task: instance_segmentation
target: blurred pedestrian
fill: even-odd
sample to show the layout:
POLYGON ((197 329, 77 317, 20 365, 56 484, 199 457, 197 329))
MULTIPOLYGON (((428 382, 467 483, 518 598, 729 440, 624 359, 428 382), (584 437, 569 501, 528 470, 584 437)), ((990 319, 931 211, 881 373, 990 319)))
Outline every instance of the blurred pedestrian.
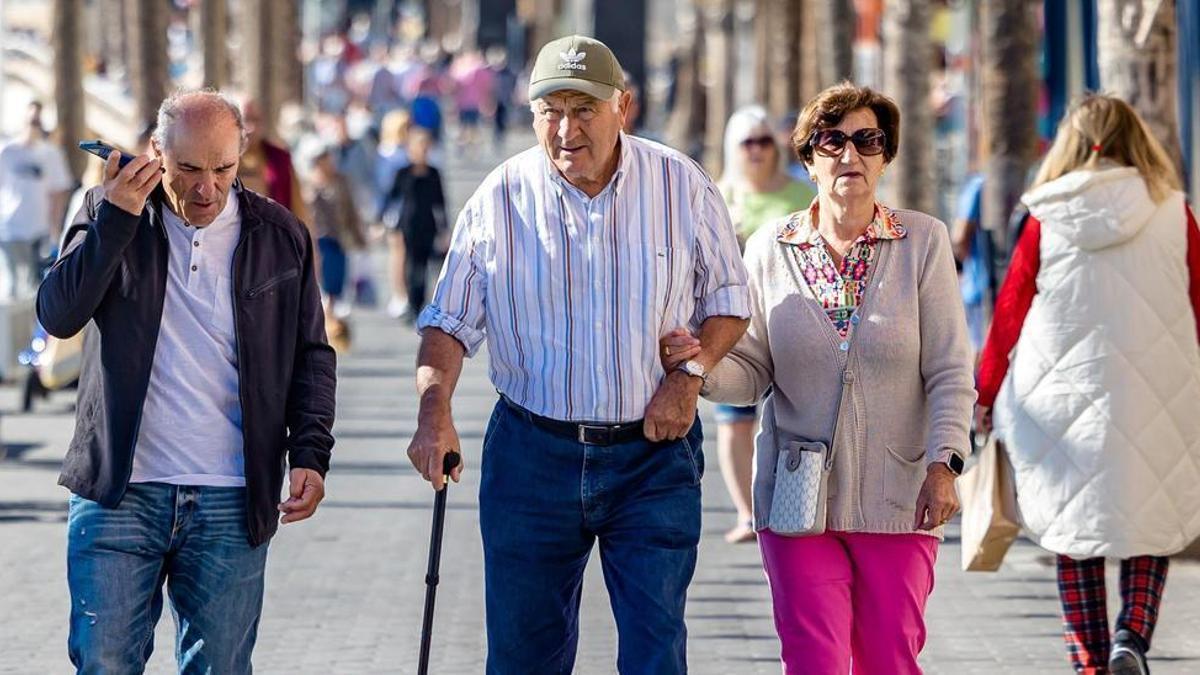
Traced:
POLYGON ((1200 536, 1200 419, 1195 411, 1200 398, 1200 234, 1169 156, 1130 105, 1112 96, 1088 95, 1068 110, 1030 191, 1021 198, 1029 211, 1002 288, 979 368, 979 430, 989 431, 994 405, 996 434, 1004 439, 1015 472, 1018 500, 1026 532, 1057 557, 1065 636, 1071 662, 1077 672, 1144 673, 1170 557, 1200 536), (1121 558, 1120 590, 1122 601, 1113 642, 1107 618, 1104 558, 1121 558))
MULTIPOLYGON (((718 183, 741 245, 761 226, 784 217, 809 205, 816 193, 806 185, 790 179, 783 170, 785 154, 776 143, 768 114, 761 106, 747 106, 735 112, 726 124, 724 143, 725 168, 718 183)), ((734 543, 753 541, 756 536, 752 518, 751 487, 755 424, 757 417, 757 406, 738 406, 718 404, 715 410, 718 455, 723 479, 737 512, 735 526, 724 534, 727 542, 734 543)))
POLYGON ((384 202, 395 184, 398 172, 408 164, 408 139, 411 132, 411 119, 407 111, 396 109, 383 118, 376 167, 376 183, 380 200, 377 204, 378 219, 382 225, 388 248, 388 278, 391 295, 386 307, 387 314, 393 318, 401 318, 409 313, 407 285, 405 281, 406 257, 404 238, 399 229, 399 204, 395 202, 388 204, 384 202))
POLYGON ((510 108, 515 104, 514 97, 518 76, 511 66, 504 48, 496 46, 488 49, 487 60, 491 75, 492 90, 490 96, 493 107, 492 117, 493 125, 493 140, 495 148, 499 151, 503 152, 507 129, 510 121, 509 116, 510 108))
POLYGON ((290 150, 268 138, 264 132, 264 121, 259 103, 250 97, 242 100, 242 117, 246 132, 246 143, 238 167, 238 177, 247 189, 271 198, 293 213, 304 223, 308 220, 300 182, 296 172, 290 150))
POLYGON ((421 63, 410 75, 405 88, 412 102, 410 108, 413 125, 429 130, 437 143, 442 139, 443 118, 440 99, 449 88, 438 64, 440 52, 436 45, 429 44, 421 49, 421 63))
POLYGON ((478 155, 480 138, 480 127, 483 111, 491 107, 492 103, 490 99, 493 90, 492 73, 486 63, 477 51, 469 50, 457 56, 451 69, 451 76, 453 83, 453 95, 458 118, 458 127, 456 140, 459 150, 473 156, 478 155))
POLYGON ((445 200, 442 179, 439 171, 429 164, 429 154, 432 144, 432 136, 426 130, 416 130, 409 135, 408 153, 409 163, 397 173, 393 186, 384 200, 384 211, 395 211, 395 221, 389 225, 388 238, 402 238, 405 255, 403 272, 407 289, 407 311, 400 317, 408 323, 414 323, 425 303, 429 262, 435 251, 435 244, 446 231, 445 200))
POLYGON ((66 207, 74 182, 62 150, 50 141, 42 122, 43 105, 35 100, 27 108, 24 128, 13 140, 0 145, 0 298, 7 300, 31 297, 41 280, 39 261, 41 244, 48 239, 57 242, 66 207))
POLYGON ((379 42, 371 46, 367 72, 369 85, 365 100, 367 110, 373 115, 375 120, 379 120, 389 112, 402 106, 405 102, 400 81, 391 67, 390 49, 386 43, 379 42))
POLYGON ((376 163, 379 159, 378 150, 366 135, 351 135, 346 115, 336 114, 322 116, 321 137, 332 152, 337 172, 344 178, 351 191, 353 203, 359 212, 361 219, 365 221, 374 216, 381 196, 377 186, 377 170, 376 163))
POLYGON ((327 333, 332 344, 344 352, 349 346, 349 329, 339 311, 348 275, 348 251, 364 249, 366 242, 358 210, 354 203, 352 193, 346 177, 338 171, 336 163, 336 148, 324 147, 313 156, 306 201, 311 218, 307 224, 318 249, 319 273, 327 333))
POLYGON ((960 193, 954 222, 951 229, 951 237, 955 258, 960 266, 960 289, 966 313, 973 352, 981 350, 991 319, 996 290, 996 249, 990 231, 982 225, 982 201, 985 178, 982 174, 971 174, 965 181, 960 193))
MULTIPOLYGON (((924 611, 934 580, 934 564, 943 527, 959 508, 954 483, 969 449, 968 433, 974 397, 971 356, 946 225, 923 213, 886 207, 875 199, 878 181, 898 151, 901 115, 894 101, 871 90, 844 83, 822 91, 799 115, 792 145, 819 187, 812 205, 754 233, 745 247, 754 314, 747 334, 709 376, 701 393, 716 401, 750 405, 765 396, 761 429, 757 439, 753 497, 755 525, 771 592, 785 673, 850 673, 915 674, 922 672, 917 661, 926 639, 924 611), (823 444, 816 467, 830 466, 822 534, 787 536, 772 529, 774 509, 791 506, 775 499, 777 468, 816 443, 823 444)), ((694 350, 693 338, 677 329, 663 343, 668 366, 694 350)))
POLYGON ((208 91, 173 94, 160 106, 152 156, 142 154, 120 169, 116 152, 107 159, 103 185, 91 190, 64 239, 64 251, 38 291, 37 316, 50 335, 65 339, 86 328, 75 435, 67 451, 59 482, 72 491, 67 516, 67 579, 71 597, 69 655, 78 672, 142 672, 150 656, 166 583, 177 629, 175 656, 179 672, 249 673, 262 607, 267 544, 279 525, 311 517, 321 501, 333 443, 335 357, 325 340, 311 241, 301 222, 279 205, 235 183, 245 130, 236 101, 208 91), (288 497, 281 503, 285 465, 290 465, 288 497))
POLYGON ((488 673, 566 673, 574 669, 580 593, 586 563, 598 539, 618 633, 617 671, 683 673, 687 671, 684 610, 700 537, 701 431, 695 409, 706 366, 715 364, 745 329, 749 298, 735 238, 717 190, 699 166, 680 153, 620 132, 629 101, 615 55, 599 41, 574 35, 547 43, 537 55, 529 87, 539 145, 511 158, 490 174, 461 212, 434 300, 421 314, 417 380, 421 403, 417 430, 408 452, 413 464, 438 490, 443 486, 442 463, 446 451, 462 452, 449 405, 464 359, 488 341, 493 383, 501 394, 488 427, 481 460, 480 523, 484 549, 488 673), (665 373, 657 356, 661 326, 690 322, 701 332, 702 349, 680 369, 665 373))

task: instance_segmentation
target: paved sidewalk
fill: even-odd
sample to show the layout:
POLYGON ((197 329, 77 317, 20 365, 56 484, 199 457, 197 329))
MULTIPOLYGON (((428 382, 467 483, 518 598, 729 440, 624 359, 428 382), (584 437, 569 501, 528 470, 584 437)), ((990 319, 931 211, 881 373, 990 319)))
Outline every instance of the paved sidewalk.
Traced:
MULTIPOLYGON (((337 445, 325 503, 312 521, 285 527, 270 546, 265 610, 254 665, 262 673, 410 673, 415 671, 432 496, 403 454, 415 425, 412 377, 416 340, 411 331, 375 312, 354 314, 355 348, 339 365, 337 445)), ((16 415, 17 391, 11 385, 0 389, 3 437, 7 454, 0 464, 0 673, 69 673, 65 652, 67 598, 64 573, 65 490, 55 485, 56 471, 72 429, 72 397, 69 393, 57 394, 30 415, 16 415)), ((1050 558, 1025 541, 1016 546, 999 574, 961 573, 955 527, 939 556, 937 585, 928 609, 929 641, 922 660, 928 674, 1069 673, 1061 638, 1053 569, 1050 558)), ((704 535, 696 577, 688 600, 691 672, 707 675, 779 673, 769 599, 755 546, 727 546, 720 537, 733 520, 710 441, 705 489, 704 535)), ((477 521, 477 455, 494 398, 483 356, 468 362, 454 406, 468 462, 463 484, 451 487, 431 671, 453 674, 482 672, 484 655, 481 549, 477 521)), ((1200 673, 1200 565, 1181 561, 1171 568, 1151 665, 1156 674, 1200 673)), ((615 639, 602 579, 593 560, 586 580, 577 673, 614 673, 615 639)), ((151 673, 171 673, 172 627, 168 612, 160 625, 151 673)), ((482 168, 450 165, 452 199, 459 204, 482 175, 482 168)), ((705 422, 711 422, 710 406, 704 405, 705 422)))

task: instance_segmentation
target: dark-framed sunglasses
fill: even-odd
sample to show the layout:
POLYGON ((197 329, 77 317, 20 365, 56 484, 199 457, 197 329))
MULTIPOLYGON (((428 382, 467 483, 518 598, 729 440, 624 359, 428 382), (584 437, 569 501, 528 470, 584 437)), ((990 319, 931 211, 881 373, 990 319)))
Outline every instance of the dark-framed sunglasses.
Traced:
POLYGON ((762 148, 766 148, 774 146, 775 142, 771 136, 764 135, 764 136, 743 139, 740 144, 742 148, 749 149, 756 146, 762 148))
POLYGON ((862 128, 849 135, 837 129, 820 129, 815 131, 810 135, 809 144, 815 151, 826 157, 837 157, 843 153, 847 142, 852 142, 860 155, 867 156, 875 156, 884 152, 886 144, 886 134, 883 130, 876 128, 862 128))

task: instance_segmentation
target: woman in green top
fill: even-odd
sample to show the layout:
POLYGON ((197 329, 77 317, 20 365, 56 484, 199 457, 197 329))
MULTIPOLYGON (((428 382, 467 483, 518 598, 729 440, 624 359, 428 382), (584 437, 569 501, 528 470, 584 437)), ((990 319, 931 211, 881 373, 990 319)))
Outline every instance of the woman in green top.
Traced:
MULTIPOLYGON (((816 195, 815 188, 790 178, 784 171, 784 155, 774 136, 768 115, 761 106, 748 106, 736 111, 727 122, 724 139, 725 166, 719 184, 739 239, 743 243, 758 227, 807 207, 816 195)), ((737 524, 724 536, 730 544, 755 540, 751 506, 751 488, 754 428, 757 415, 756 406, 743 407, 716 405, 718 455, 722 475, 737 511, 737 524)))

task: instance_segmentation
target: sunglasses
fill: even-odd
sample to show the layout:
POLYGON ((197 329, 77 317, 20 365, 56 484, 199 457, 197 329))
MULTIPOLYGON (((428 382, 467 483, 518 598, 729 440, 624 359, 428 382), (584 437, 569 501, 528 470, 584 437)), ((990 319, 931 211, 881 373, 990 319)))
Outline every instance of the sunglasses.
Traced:
POLYGON ((814 131, 809 138, 809 145, 817 152, 826 157, 836 157, 842 154, 848 141, 852 142, 860 155, 867 156, 875 156, 884 152, 886 143, 886 134, 883 130, 875 128, 860 129, 849 135, 837 129, 822 129, 814 131))
POLYGON ((748 149, 756 146, 764 148, 774 146, 775 140, 769 136, 762 136, 760 137, 754 137, 746 139, 740 142, 741 147, 748 149))

